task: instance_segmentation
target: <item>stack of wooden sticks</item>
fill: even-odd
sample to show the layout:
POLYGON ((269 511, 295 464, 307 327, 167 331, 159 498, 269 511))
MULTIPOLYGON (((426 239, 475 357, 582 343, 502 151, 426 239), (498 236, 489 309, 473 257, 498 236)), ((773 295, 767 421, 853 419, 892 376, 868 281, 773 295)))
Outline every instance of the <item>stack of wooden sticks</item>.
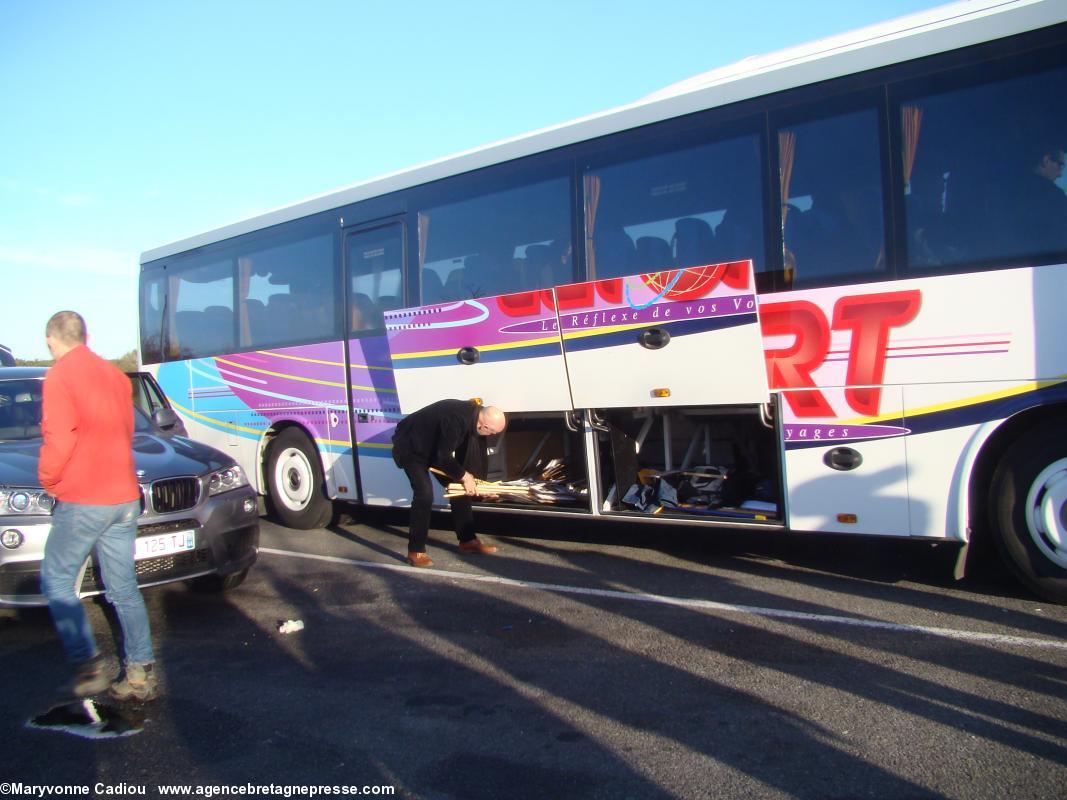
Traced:
MULTIPOLYGON (((575 501, 580 499, 580 493, 566 484, 567 471, 565 463, 560 459, 552 459, 534 476, 507 481, 488 481, 475 479, 479 497, 498 499, 513 502, 530 502, 542 504, 555 504, 575 501)), ((445 488, 445 498, 463 496, 465 492, 462 483, 452 482, 445 488)))

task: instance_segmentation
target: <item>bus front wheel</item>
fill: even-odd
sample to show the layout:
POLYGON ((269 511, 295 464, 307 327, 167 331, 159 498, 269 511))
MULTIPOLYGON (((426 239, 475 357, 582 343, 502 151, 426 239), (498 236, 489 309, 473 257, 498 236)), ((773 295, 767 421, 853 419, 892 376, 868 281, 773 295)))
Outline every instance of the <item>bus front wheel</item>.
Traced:
POLYGON ((1067 603, 1067 425, 1055 424, 1032 428, 1020 436, 1004 453, 993 475, 990 497, 990 513, 998 549, 1008 566, 1030 589, 1043 598, 1060 603, 1067 603))
POLYGON ((267 469, 268 487, 272 507, 276 515, 285 526, 297 529, 308 530, 325 526, 331 519, 333 511, 332 503, 326 495, 321 462, 316 449, 304 433, 294 428, 286 428, 273 440, 269 452, 267 469))

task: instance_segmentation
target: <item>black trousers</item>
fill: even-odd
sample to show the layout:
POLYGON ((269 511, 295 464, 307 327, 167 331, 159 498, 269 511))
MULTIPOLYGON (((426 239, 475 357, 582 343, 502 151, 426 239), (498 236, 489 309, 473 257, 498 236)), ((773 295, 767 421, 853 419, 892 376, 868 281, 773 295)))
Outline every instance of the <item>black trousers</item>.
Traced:
MULTIPOLYGON (((408 552, 425 552, 430 522, 433 497, 433 488, 428 465, 414 460, 403 459, 399 464, 404 470, 412 487, 413 493, 410 514, 408 552)), ((453 526, 460 542, 467 542, 476 538, 471 499, 466 496, 450 498, 453 526)), ((442 485, 447 485, 449 479, 434 475, 442 485)))

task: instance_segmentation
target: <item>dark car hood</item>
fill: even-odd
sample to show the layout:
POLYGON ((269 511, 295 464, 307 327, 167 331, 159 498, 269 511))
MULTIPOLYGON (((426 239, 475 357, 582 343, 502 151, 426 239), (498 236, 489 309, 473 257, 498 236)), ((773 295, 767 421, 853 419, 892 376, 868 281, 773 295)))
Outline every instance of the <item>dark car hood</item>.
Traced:
MULTIPOLYGON (((234 460, 212 447, 178 436, 160 436, 136 432, 132 442, 139 482, 148 482, 168 477, 197 475, 231 466, 234 460)), ((38 439, 13 442, 0 442, 0 485, 19 486, 40 486, 37 474, 38 455, 42 440, 38 439)))
POLYGON ((31 440, 8 442, 0 442, 0 486, 36 487, 40 485, 37 475, 38 454, 42 439, 31 439, 31 440))
POLYGON ((225 468, 235 463, 234 459, 207 445, 179 436, 160 436, 138 433, 134 437, 133 442, 136 470, 144 472, 144 479, 151 480, 182 475, 197 475, 207 472, 225 468))

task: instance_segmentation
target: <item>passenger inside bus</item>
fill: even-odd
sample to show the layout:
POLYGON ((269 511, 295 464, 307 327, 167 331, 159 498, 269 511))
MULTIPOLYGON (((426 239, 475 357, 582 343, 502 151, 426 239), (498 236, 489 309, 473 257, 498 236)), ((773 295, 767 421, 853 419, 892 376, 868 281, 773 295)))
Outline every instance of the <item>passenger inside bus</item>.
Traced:
POLYGON ((593 238, 596 268, 595 277, 603 278, 628 275, 637 272, 637 256, 635 244, 631 238, 622 228, 598 223, 593 238))
POLYGON ((1065 154, 1063 146, 1052 141, 1038 143, 1027 148, 1026 155, 1004 194, 1005 206, 1003 213, 1005 235, 1003 245, 1006 251, 1054 252, 1067 249, 1067 195, 1056 183, 1064 171, 1065 154))
POLYGON ((366 294, 356 293, 353 297, 350 312, 350 330, 354 333, 369 330, 380 330, 384 328, 383 309, 376 305, 366 294))
POLYGON ((723 217, 714 230, 714 250, 711 264, 748 259, 753 259, 754 269, 759 274, 764 258, 764 249, 762 229, 762 209, 759 185, 743 179, 730 182, 723 217))
POLYGON ((525 249, 523 269, 529 280, 535 281, 540 287, 550 287, 556 284, 553 269, 553 256, 549 244, 529 244, 525 249))
POLYGON ((837 276, 859 271, 878 271, 880 261, 884 266, 880 201, 872 188, 851 180, 819 188, 818 194, 813 194, 811 208, 795 216, 792 249, 796 257, 798 278, 837 276))

